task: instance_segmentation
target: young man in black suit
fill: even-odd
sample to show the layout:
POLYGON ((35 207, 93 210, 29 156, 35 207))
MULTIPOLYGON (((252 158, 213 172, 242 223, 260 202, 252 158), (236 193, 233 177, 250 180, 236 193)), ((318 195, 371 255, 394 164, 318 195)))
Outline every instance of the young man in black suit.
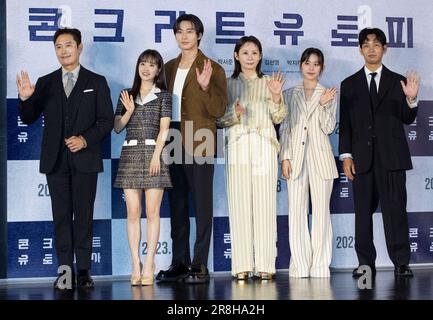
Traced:
MULTIPOLYGON (((382 59, 387 50, 386 37, 382 30, 375 28, 364 28, 359 35, 360 54, 364 57, 365 65, 361 70, 341 82, 339 150, 345 174, 353 183, 355 214, 355 249, 358 257, 359 265, 369 265, 374 275, 376 252, 373 241, 373 229, 372 216, 380 201, 388 253, 395 267, 395 276, 412 277, 413 274, 409 266, 410 252, 406 206, 407 199, 406 190, 406 170, 412 169, 411 159, 403 124, 408 125, 415 120, 417 113, 419 77, 415 72, 410 72, 406 78, 387 69, 382 63, 382 59)), ((363 273, 359 267, 353 270, 353 277, 360 277, 363 273)))
MULTIPOLYGON (((93 213, 98 173, 103 171, 101 148, 101 142, 110 132, 113 127, 114 118, 110 91, 105 78, 84 68, 78 61, 83 48, 81 41, 81 32, 77 29, 64 29, 57 30, 53 39, 56 55, 61 65, 59 69, 38 79, 35 85, 31 84, 27 72, 21 71, 21 76, 17 74, 17 84, 19 95, 19 113, 23 123, 30 124, 34 122, 43 114, 44 118, 44 129, 42 141, 40 161, 40 172, 46 174, 50 192, 54 226, 56 251, 59 266, 70 266, 73 275, 71 283, 83 287, 93 287, 94 283, 90 275, 93 231, 93 213), (78 273, 76 279, 73 267, 74 253, 78 273)), ((64 276, 59 274, 54 284, 54 288, 61 289, 69 288, 63 284, 64 276)))

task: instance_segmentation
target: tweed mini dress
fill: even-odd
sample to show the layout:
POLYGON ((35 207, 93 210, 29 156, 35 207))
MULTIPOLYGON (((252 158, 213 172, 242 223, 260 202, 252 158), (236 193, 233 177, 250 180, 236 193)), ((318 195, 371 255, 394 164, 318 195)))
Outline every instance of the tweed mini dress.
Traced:
MULTIPOLYGON (((165 147, 161 153, 160 162, 160 174, 156 176, 150 176, 149 171, 150 164, 156 145, 156 143, 160 128, 160 119, 164 117, 171 117, 172 111, 172 94, 154 87, 142 100, 138 95, 135 101, 135 109, 129 121, 125 127, 126 131, 125 141, 122 148, 118 169, 114 184, 114 188, 133 189, 164 188, 170 188, 172 185, 168 166, 163 161, 165 151, 165 147)), ((119 95, 115 116, 122 116, 125 111, 119 95)))

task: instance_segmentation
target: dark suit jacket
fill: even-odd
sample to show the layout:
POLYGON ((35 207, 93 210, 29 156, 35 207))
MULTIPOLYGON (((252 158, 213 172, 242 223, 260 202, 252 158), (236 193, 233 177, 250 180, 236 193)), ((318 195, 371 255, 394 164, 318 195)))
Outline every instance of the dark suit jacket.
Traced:
POLYGON ((64 120, 70 123, 68 132, 64 133, 66 137, 83 135, 87 142, 87 147, 75 153, 71 153, 73 162, 77 170, 81 172, 99 172, 103 170, 101 142, 110 132, 113 127, 114 119, 110 90, 104 77, 88 70, 81 65, 77 81, 68 100, 65 95, 62 80, 62 72, 61 68, 38 79, 36 83, 36 89, 32 96, 28 99, 19 103, 19 113, 23 122, 29 125, 39 118, 42 112, 44 116, 44 125, 40 161, 40 173, 49 173, 53 170, 60 150, 64 146, 63 135, 64 120), (67 116, 62 114, 66 103, 70 109, 67 116))
POLYGON ((417 116, 417 108, 412 109, 408 106, 405 95, 401 87, 400 80, 407 81, 403 76, 393 72, 383 66, 378 93, 379 103, 373 112, 370 107, 369 92, 367 79, 363 68, 353 75, 347 78, 341 83, 340 106, 339 153, 352 153, 357 173, 363 173, 369 170, 372 161, 373 151, 372 139, 375 135, 379 159, 383 167, 389 170, 405 170, 412 169, 410 154, 403 125, 412 123, 417 116))
MULTIPOLYGON (((186 139, 193 139, 194 134, 200 129, 209 129, 213 135, 215 146, 213 152, 201 153, 202 156, 214 156, 216 147, 216 126, 215 121, 224 115, 227 105, 227 86, 225 72, 223 68, 215 61, 211 60, 211 64, 213 69, 208 90, 205 93, 201 88, 196 79, 196 69, 198 66, 200 73, 203 69, 204 61, 208 59, 199 49, 197 56, 188 73, 184 84, 181 101, 181 123, 182 141, 187 152, 192 155, 196 149, 205 139, 199 139, 191 144, 185 143, 186 139), (185 121, 193 121, 193 136, 185 138, 185 121)), ((167 81, 168 91, 173 92, 174 83, 179 63, 181 59, 181 54, 176 58, 171 60, 165 64, 165 69, 167 81)))

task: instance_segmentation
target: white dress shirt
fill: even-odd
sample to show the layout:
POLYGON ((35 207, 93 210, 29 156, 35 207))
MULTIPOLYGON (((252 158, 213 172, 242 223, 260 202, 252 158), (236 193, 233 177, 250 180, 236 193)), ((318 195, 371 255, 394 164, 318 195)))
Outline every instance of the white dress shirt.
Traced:
POLYGON ((178 68, 176 74, 173 88, 172 101, 172 117, 171 121, 181 122, 181 113, 182 95, 184 84, 188 73, 190 69, 191 68, 185 69, 178 68))

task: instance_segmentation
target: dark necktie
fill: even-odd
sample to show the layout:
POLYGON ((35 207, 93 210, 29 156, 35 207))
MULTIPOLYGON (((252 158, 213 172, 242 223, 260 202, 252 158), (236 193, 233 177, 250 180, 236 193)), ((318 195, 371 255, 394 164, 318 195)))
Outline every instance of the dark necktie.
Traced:
POLYGON ((373 110, 377 107, 378 103, 378 93, 375 77, 377 74, 377 72, 373 72, 369 74, 371 75, 371 77, 369 90, 370 94, 370 100, 373 110))

